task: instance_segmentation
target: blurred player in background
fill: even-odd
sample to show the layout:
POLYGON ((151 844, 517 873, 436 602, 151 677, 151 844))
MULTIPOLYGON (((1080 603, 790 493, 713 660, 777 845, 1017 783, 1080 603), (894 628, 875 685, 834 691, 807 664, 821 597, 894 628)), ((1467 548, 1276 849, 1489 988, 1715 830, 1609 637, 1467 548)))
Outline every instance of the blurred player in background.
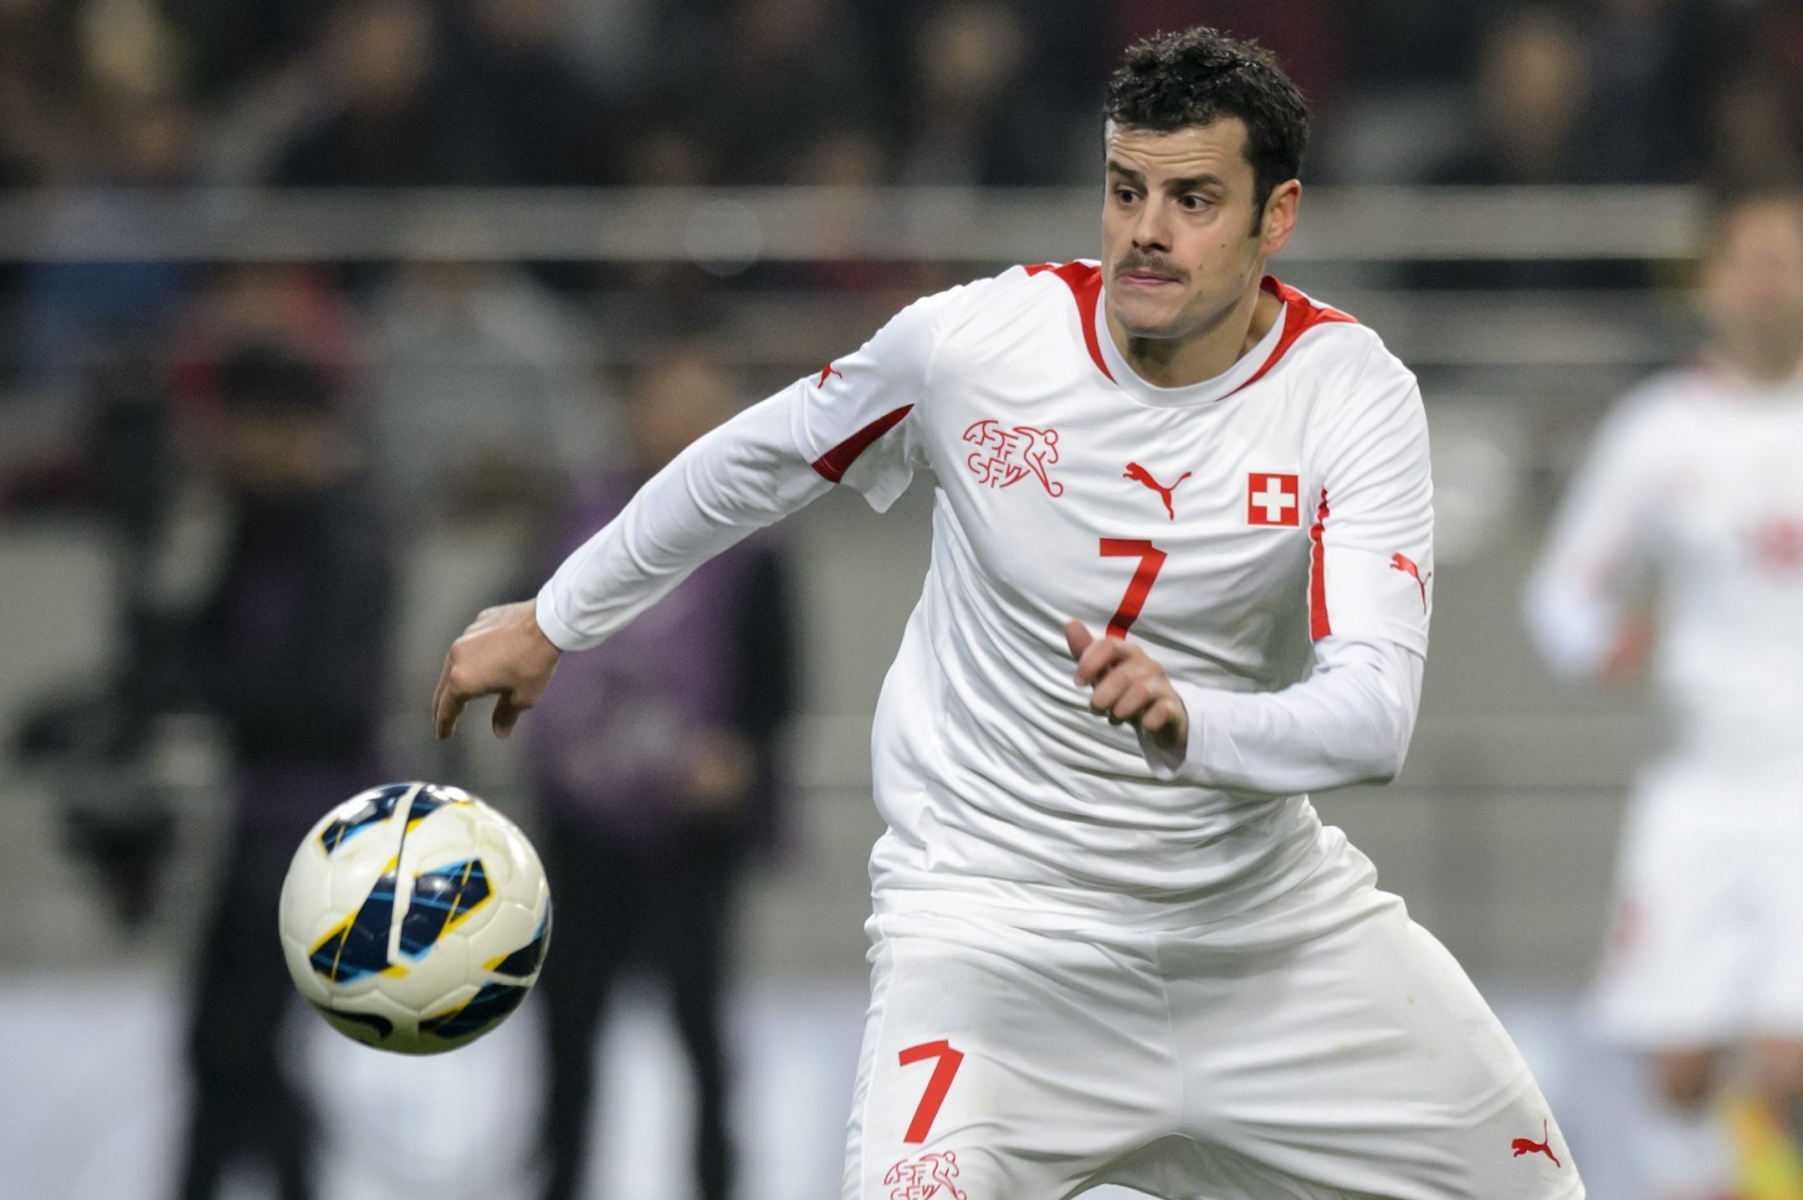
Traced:
POLYGON ((1649 580, 1658 586, 1651 674, 1668 724, 1661 751, 1642 773, 1623 836, 1612 937, 1595 996, 1606 1033, 1651 1055, 1669 1113, 1644 1159, 1650 1167, 1663 1163, 1672 1197, 1710 1195, 1726 1155, 1704 1103, 1727 1076, 1740 1074, 1798 1128, 1803 1121, 1803 799, 1803 202, 1803 196, 1789 192, 1755 194, 1726 205, 1717 216, 1700 283, 1710 342, 1695 365, 1658 376, 1620 402, 1578 473, 1527 592, 1528 623, 1549 664, 1570 680, 1616 676, 1638 664, 1649 639, 1639 600, 1649 580))
POLYGON ((195 624, 190 663, 200 702, 222 723, 236 767, 226 857, 199 965, 188 1042, 194 1092, 179 1197, 204 1200, 219 1194, 226 1169, 249 1160, 272 1170, 281 1200, 310 1200, 313 1190, 314 1120, 307 1100, 284 1072, 278 1034, 294 995, 275 930, 279 895, 293 850, 317 817, 321 796, 352 795, 374 777, 393 588, 390 550, 358 474, 358 450, 339 406, 339 391, 316 365, 286 350, 256 345, 227 355, 218 375, 222 414, 219 460, 232 504, 233 534, 218 584, 195 624))
MULTIPOLYGON (((627 967, 642 962, 659 977, 693 1068, 696 1110, 696 1175, 702 1200, 727 1200, 734 1175, 727 1122, 728 1066, 722 1044, 721 1000, 736 887, 750 851, 773 840, 778 815, 777 738, 794 709, 797 654, 782 557, 770 534, 758 534, 721 553, 596 652, 571 659, 548 692, 529 731, 527 769, 542 800, 546 836, 538 839, 556 902, 556 936, 575 951, 548 965, 538 984, 549 1039, 550 1091, 544 1142, 550 1164, 545 1200, 574 1200, 580 1193, 590 1140, 596 1037, 607 998, 627 967)), ((548 570, 620 512, 648 479, 734 411, 734 382, 699 343, 669 347, 635 379, 627 401, 633 460, 622 474, 577 488, 564 507, 548 570)))
POLYGON ((562 653, 598 646, 716 554, 843 482, 884 510, 925 470, 936 485, 932 566, 878 703, 873 738, 875 798, 889 828, 873 850, 872 996, 849 1136, 844 1196, 1051 1200, 1113 1181, 1166 1197, 1471 1197, 1546 1200, 1584 1195, 1566 1144, 1523 1060, 1454 960, 1376 883, 1370 862, 1316 816, 1305 792, 1391 777, 1401 766, 1416 716, 1432 599, 1431 492, 1424 411, 1414 379, 1367 328, 1264 274, 1296 223, 1308 116, 1301 95, 1266 52, 1200 27, 1135 44, 1108 88, 1102 261, 1020 267, 915 302, 863 346, 749 410, 687 449, 560 567, 535 601, 488 610, 452 648, 433 706, 441 736, 473 696, 499 694, 492 724, 504 734, 541 695, 562 653))

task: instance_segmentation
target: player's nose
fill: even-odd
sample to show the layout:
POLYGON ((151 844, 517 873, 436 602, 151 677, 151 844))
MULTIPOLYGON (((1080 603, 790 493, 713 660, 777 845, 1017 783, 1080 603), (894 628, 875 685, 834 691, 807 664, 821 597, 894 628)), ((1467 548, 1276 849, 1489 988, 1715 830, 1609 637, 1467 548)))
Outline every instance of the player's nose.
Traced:
POLYGON ((1149 202, 1143 205, 1133 228, 1133 244, 1137 250, 1167 252, 1170 248, 1170 225, 1162 204, 1149 202))

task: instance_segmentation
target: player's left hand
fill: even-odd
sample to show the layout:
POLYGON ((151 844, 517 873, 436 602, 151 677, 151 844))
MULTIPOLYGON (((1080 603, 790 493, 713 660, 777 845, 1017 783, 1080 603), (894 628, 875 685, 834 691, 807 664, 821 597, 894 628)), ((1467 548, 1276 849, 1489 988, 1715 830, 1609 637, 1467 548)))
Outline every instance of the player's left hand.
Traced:
POLYGON ((1115 724, 1130 722, 1143 731, 1160 749, 1180 756, 1188 744, 1189 722, 1186 706, 1172 686, 1164 668, 1136 644, 1114 637, 1095 638, 1083 623, 1073 620, 1065 626, 1068 645, 1077 662, 1076 683, 1091 687, 1090 709, 1115 724))

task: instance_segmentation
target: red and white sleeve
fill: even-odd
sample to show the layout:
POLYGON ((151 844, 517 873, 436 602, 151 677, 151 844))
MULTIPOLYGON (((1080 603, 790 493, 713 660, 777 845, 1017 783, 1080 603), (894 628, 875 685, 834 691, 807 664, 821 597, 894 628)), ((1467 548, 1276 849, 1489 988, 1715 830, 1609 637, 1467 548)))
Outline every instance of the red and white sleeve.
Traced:
POLYGON ((594 647, 661 598, 703 563, 754 531, 806 506, 839 482, 859 490, 878 511, 886 509, 906 488, 923 458, 909 415, 925 396, 932 357, 942 328, 962 288, 918 300, 895 316, 863 347, 756 404, 691 445, 647 483, 621 513, 566 559, 538 594, 538 624, 554 644, 567 651, 594 647))
POLYGON ((1432 488, 1425 414, 1415 380, 1374 343, 1372 356, 1316 421, 1307 450, 1310 478, 1322 481, 1314 501, 1307 602, 1315 666, 1307 679, 1274 693, 1238 693, 1178 684, 1190 718, 1190 736, 1181 758, 1160 755, 1142 738, 1150 765, 1162 776, 1218 788, 1281 795, 1388 779, 1402 767, 1418 710, 1432 601, 1432 488))
POLYGON ((1418 656, 1426 655, 1433 598, 1433 498, 1427 420, 1414 377, 1373 344, 1373 358, 1347 391, 1318 416, 1307 450, 1320 490, 1307 500, 1313 508, 1308 599, 1311 635, 1317 643, 1329 636, 1397 644, 1418 656))

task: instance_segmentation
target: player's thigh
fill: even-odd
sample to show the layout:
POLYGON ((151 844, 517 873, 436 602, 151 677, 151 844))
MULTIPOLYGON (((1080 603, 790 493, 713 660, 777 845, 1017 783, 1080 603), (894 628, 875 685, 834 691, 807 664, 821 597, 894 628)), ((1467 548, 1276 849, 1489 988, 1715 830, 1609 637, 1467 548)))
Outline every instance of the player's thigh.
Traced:
POLYGON ((974 922, 938 921, 886 927, 873 952, 872 996, 848 1137, 845 1200, 918 1200, 926 1196, 1050 1200, 1072 1194, 1102 1165, 1148 1139, 1174 1116, 1177 1082, 1163 1006, 1148 956, 1067 939, 995 930, 974 922))
POLYGON ((1803 1043, 1803 873, 1796 866, 1803 858, 1803 822, 1789 812, 1767 822, 1765 828, 1747 831, 1747 840, 1758 847, 1746 872, 1750 893, 1746 922, 1754 927, 1742 977, 1750 993, 1745 1033, 1773 1047, 1772 1069, 1761 1073, 1803 1085, 1803 1066, 1793 1063, 1793 1056, 1778 1048, 1803 1043))
POLYGON ((1758 976, 1760 921, 1749 905, 1751 864, 1743 859, 1750 845, 1652 795, 1631 818, 1620 853, 1611 930, 1591 999, 1599 1026, 1610 1039, 1650 1050, 1699 1049, 1731 1042, 1744 1033, 1754 999, 1746 984, 1758 976))
POLYGON ((1288 1191, 1244 1190, 1229 1177, 1199 1178, 1191 1195, 1372 1195, 1407 1200, 1525 1200, 1582 1195, 1582 1188, 1557 1123, 1518 1051, 1454 959, 1396 902, 1334 933, 1280 954, 1225 962, 1202 953, 1173 990, 1179 1048, 1186 1065, 1186 1134, 1225 1153, 1216 1157, 1242 1179, 1265 1174, 1290 1181, 1288 1191))

